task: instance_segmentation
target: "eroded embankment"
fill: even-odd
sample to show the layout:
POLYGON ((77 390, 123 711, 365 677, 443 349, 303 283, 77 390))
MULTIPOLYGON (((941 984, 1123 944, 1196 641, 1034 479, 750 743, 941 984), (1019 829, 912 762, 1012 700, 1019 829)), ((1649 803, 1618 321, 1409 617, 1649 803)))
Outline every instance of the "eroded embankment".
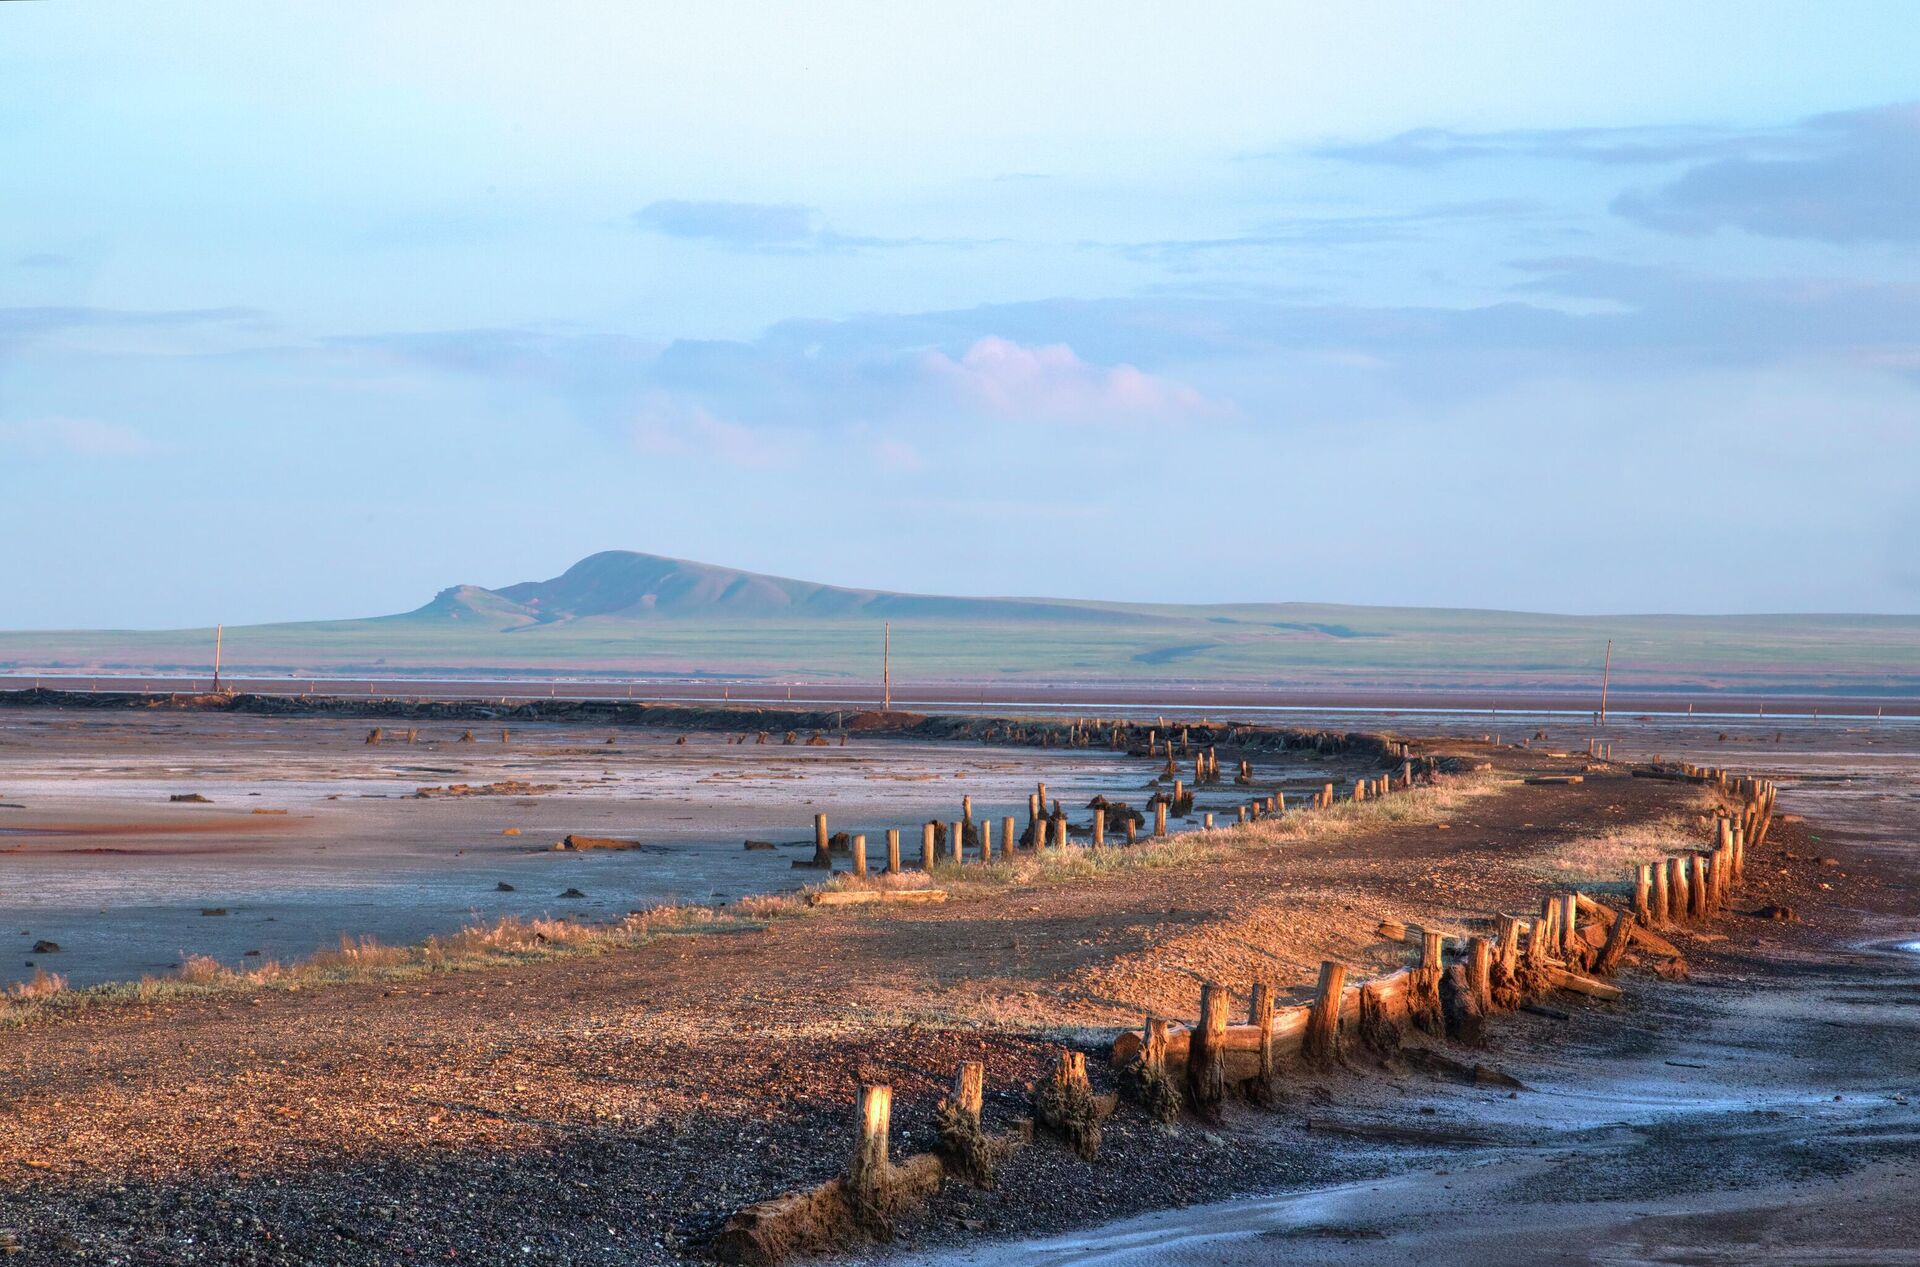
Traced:
POLYGON ((734 732, 791 743, 804 736, 852 733, 1066 747, 1146 748, 1149 734, 1184 735, 1190 746, 1229 745, 1251 751, 1297 749, 1398 760, 1405 745, 1374 732, 1341 732, 1231 723, 1149 723, 1068 718, 1003 717, 913 713, 899 710, 831 710, 721 706, 705 707, 605 700, 425 700, 369 696, 80 692, 37 688, 0 693, 0 706, 231 712, 263 716, 327 716, 399 721, 468 721, 488 723, 549 723, 734 732))

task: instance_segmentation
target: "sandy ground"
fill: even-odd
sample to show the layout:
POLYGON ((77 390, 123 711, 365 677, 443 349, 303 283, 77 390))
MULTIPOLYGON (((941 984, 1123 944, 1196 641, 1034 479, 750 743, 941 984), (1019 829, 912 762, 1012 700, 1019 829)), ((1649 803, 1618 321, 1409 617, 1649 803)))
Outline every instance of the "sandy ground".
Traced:
MULTIPOLYGON (((931 1110, 958 1058, 987 1061, 989 1126, 1010 1126, 1062 1041, 1091 1040, 1154 1009, 1187 1016, 1201 980, 1282 982, 1296 998, 1324 955, 1372 972, 1402 958, 1371 931, 1382 914, 1463 929, 1484 929, 1498 910, 1531 910, 1545 884, 1539 863, 1570 841, 1696 809, 1695 790, 1597 768, 1575 787, 1502 786, 1429 817, 1239 850, 1208 866, 959 891, 943 908, 815 914, 729 935, 671 937, 633 951, 416 980, 130 1004, 10 1032, 0 1048, 0 1224, 17 1229, 28 1262, 678 1262, 694 1257, 731 1209, 838 1171, 858 1082, 894 1084, 896 1152, 927 1146, 931 1110)), ((1571 1020, 1519 1015, 1499 1023, 1488 1058, 1527 1082, 1513 1099, 1401 1069, 1296 1076, 1279 1111, 1236 1109, 1222 1127, 1161 1129, 1124 1112, 1110 1121, 1100 1161, 1088 1164, 1051 1145, 1021 1152, 992 1193, 949 1185, 885 1254, 932 1261, 1654 1261, 1752 1261, 1756 1237, 1783 1246, 1777 1261, 1908 1262, 1907 1203, 1873 1198, 1911 1183, 1912 966, 1900 945, 1915 927, 1909 859, 1872 827, 1910 809, 1912 790, 1911 762, 1878 746, 1880 792, 1850 786, 1865 812, 1846 824, 1784 824, 1753 872, 1747 901, 1793 904, 1802 924, 1732 918, 1687 943, 1696 976, 1683 985, 1630 974, 1627 1006, 1566 1004, 1571 1020), (1489 1142, 1462 1150, 1391 1148, 1305 1129, 1307 1117, 1463 1123, 1489 1142), (1182 1206, 1154 1223, 1110 1222, 1182 1206)), ((1577 759, 1488 751, 1507 776, 1582 767, 1577 759)))

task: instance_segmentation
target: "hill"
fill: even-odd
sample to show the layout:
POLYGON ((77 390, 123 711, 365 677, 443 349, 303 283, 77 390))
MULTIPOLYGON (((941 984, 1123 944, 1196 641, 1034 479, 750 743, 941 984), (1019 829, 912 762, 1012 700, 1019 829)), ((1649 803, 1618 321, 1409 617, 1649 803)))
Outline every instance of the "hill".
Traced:
MULTIPOLYGON (((453 586, 411 612, 366 619, 227 628, 224 661, 230 673, 392 676, 439 674, 714 676, 870 682, 877 678, 881 624, 891 622, 896 681, 1229 683, 1280 689, 1333 686, 1361 690, 1511 691, 1593 687, 1609 640, 1616 686, 1637 689, 1920 697, 1920 617, 1875 615, 1581 615, 1292 603, 1132 604, 1026 597, 955 597, 842 587, 633 552, 612 550, 587 557, 556 577, 500 587, 453 586)), ((211 630, 0 632, 0 672, 206 672, 211 630)))

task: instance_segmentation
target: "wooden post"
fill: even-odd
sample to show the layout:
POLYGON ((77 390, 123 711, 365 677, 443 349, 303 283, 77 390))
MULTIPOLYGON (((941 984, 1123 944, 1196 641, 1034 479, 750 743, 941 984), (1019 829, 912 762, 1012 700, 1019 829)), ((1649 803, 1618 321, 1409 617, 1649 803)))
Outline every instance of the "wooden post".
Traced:
POLYGON ((922 869, 927 872, 932 872, 936 866, 935 824, 930 821, 922 825, 922 850, 921 859, 922 869))
POLYGON ((993 852, 993 824, 991 818, 983 819, 979 827, 981 851, 981 862, 984 864, 992 862, 993 852))
POLYGON ((1303 1052, 1309 1060, 1327 1064, 1338 1054, 1338 1030, 1344 984, 1345 966, 1334 961, 1323 961, 1303 1040, 1303 1052))
POLYGON ((1657 860, 1649 866, 1652 885, 1650 904, 1650 910, 1655 924, 1665 924, 1669 919, 1668 870, 1665 861, 1657 860))
POLYGON ((901 860, 900 833, 898 829, 887 829, 886 834, 887 859, 886 874, 896 875, 901 873, 901 860))
POLYGON ((1514 916, 1504 914, 1499 917, 1498 930, 1498 958, 1503 978, 1509 982, 1516 976, 1518 967, 1520 932, 1525 926, 1525 922, 1514 916))
POLYGON ((1492 1008, 1492 946, 1484 936, 1472 936, 1468 943, 1468 978, 1470 987, 1483 1012, 1490 1012, 1492 1008))
POLYGON ((890 1167, 888 1147, 891 1101, 890 1085, 870 1084, 863 1087, 856 1125, 857 1142, 848 1166, 848 1184, 855 1192, 868 1192, 882 1184, 890 1167))
POLYGON ((1324 807, 1330 809, 1334 802, 1334 784, 1329 782, 1324 785, 1322 794, 1323 798, 1324 807))
POLYGON ((1424 969, 1439 970, 1444 968, 1444 936, 1437 931, 1423 930, 1420 967, 1424 969))
POLYGON ((1668 887, 1668 914, 1670 921, 1681 923, 1688 921, 1691 906, 1688 889, 1688 877, 1684 861, 1678 857, 1671 857, 1666 860, 1668 887))
POLYGON ((1560 909, 1557 900, 1551 896, 1542 899, 1541 915, 1534 925, 1530 946, 1535 952, 1535 960, 1543 960, 1551 955, 1557 956, 1560 940, 1558 925, 1560 909))
POLYGON ((1643 927, 1651 927, 1653 920, 1650 903, 1651 887, 1651 866, 1641 863, 1635 870, 1633 907, 1634 915, 1643 927))
POLYGON ((1201 1112, 1211 1116, 1224 1098, 1226 1088, 1224 1047, 1228 1023, 1229 993, 1224 986, 1209 982, 1202 984, 1199 1021, 1189 1038, 1188 1071, 1189 1101, 1201 1112))
POLYGON ((814 817, 815 840, 816 846, 816 861, 825 860, 830 860, 829 837, 827 818, 826 813, 817 813, 814 817))
POLYGON ((1103 849, 1105 844, 1105 812, 1104 807, 1096 807, 1093 815, 1092 842, 1094 849, 1103 849))
POLYGON ((1236 807, 1237 817, 1237 824, 1244 825, 1248 820, 1247 806, 1243 805, 1236 807))
POLYGON ((972 1119, 976 1127, 983 1108, 984 1092, 984 1062, 977 1060, 962 1060, 957 1067, 951 1103, 963 1114, 972 1119))
POLYGON ((1203 826, 1205 830, 1210 831, 1214 829, 1214 814, 1211 812, 1206 812, 1203 818, 1203 826))
POLYGON ((963 810, 963 820, 969 824, 973 821, 972 806, 972 799, 970 795, 968 796, 963 796, 962 806, 963 810))
POLYGON ((1167 803, 1163 800, 1155 803, 1155 825, 1154 834, 1156 838, 1163 838, 1167 836, 1167 803))
POLYGON ((959 864, 964 862, 964 822, 956 821, 951 824, 949 851, 949 855, 952 862, 959 864))
POLYGON ((1015 831, 1015 818, 1009 815, 1004 817, 1002 821, 1002 828, 1003 849, 1009 856, 1014 852, 1017 842, 1015 831))
POLYGON ((1561 897, 1561 919, 1559 929, 1561 937, 1561 948, 1563 957, 1572 957, 1576 944, 1577 920, 1577 896, 1572 892, 1568 892, 1561 897))
POLYGON ((1706 877, 1701 858, 1696 854, 1682 859, 1683 864, 1688 870, 1688 910, 1690 918, 1697 920, 1704 919, 1708 912, 1708 902, 1705 883, 1706 877))
POLYGON ((1053 844, 1056 849, 1065 849, 1069 844, 1068 831, 1068 821, 1064 815, 1057 815, 1051 820, 1053 831, 1053 844))
POLYGON ((1266 982, 1257 982, 1252 987, 1249 1011, 1249 1023, 1257 1028, 1259 1039, 1259 1090, 1263 1097, 1270 1091, 1275 1074, 1275 1062, 1273 1042, 1274 1012, 1272 991, 1266 982))
POLYGON ((1367 785, 1365 779, 1355 779, 1352 798, 1356 803, 1363 802, 1367 799, 1367 785))

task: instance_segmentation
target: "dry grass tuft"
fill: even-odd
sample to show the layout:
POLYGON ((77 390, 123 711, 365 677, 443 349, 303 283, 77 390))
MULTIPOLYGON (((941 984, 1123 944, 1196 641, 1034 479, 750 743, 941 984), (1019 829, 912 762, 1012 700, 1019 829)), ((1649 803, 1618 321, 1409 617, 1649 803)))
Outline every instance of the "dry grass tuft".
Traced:
POLYGON ((1652 822, 1612 829, 1597 835, 1576 838, 1525 861, 1521 865, 1553 883, 1591 887, 1627 885, 1636 866, 1695 849, 1702 845, 1696 822, 1679 816, 1668 816, 1652 822))

